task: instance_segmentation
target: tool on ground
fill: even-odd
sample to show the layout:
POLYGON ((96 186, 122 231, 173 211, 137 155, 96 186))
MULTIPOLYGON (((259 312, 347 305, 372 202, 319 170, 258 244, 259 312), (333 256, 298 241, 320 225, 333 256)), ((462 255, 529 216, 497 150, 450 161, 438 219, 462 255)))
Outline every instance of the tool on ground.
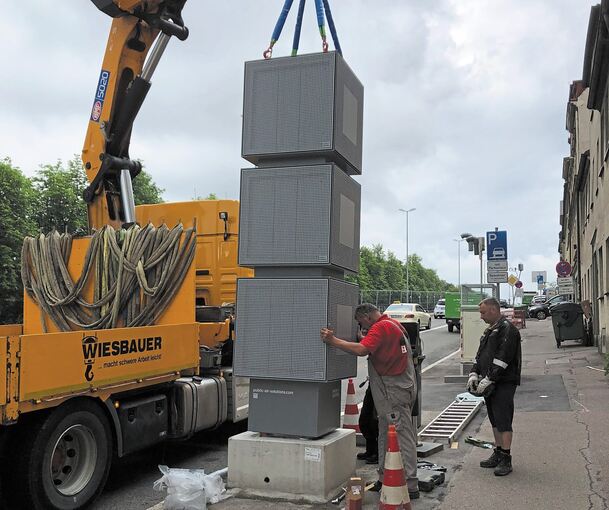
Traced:
POLYGON ((427 470, 433 470, 437 471, 446 472, 447 468, 443 466, 432 463, 427 461, 419 460, 417 463, 417 467, 420 471, 420 469, 427 470))
POLYGON ((447 440, 449 444, 453 442, 454 438, 459 434, 472 419, 484 402, 481 399, 476 401, 462 400, 464 401, 454 401, 446 408, 433 420, 419 432, 418 437, 421 439, 432 438, 443 439, 447 440))
POLYGON ((427 492, 431 492, 435 487, 444 483, 445 479, 445 473, 440 471, 433 471, 429 470, 418 474, 418 486, 420 491, 427 492))
POLYGON ((337 505, 341 502, 343 501, 346 496, 347 492, 347 488, 343 487, 342 489, 341 487, 341 492, 334 498, 331 501, 331 503, 337 505))
POLYGON ((494 448, 494 444, 490 442, 483 440, 478 439, 471 436, 467 436, 465 439, 465 443, 471 444, 475 446, 487 449, 492 449, 494 448))
POLYGON ((387 449, 385 457, 385 461, 382 485, 379 502, 378 510, 412 510, 405 474, 398 442, 397 433, 394 425, 390 424, 388 428, 387 439, 387 449))
POLYGON ((349 378, 348 382, 347 393, 346 397, 345 408, 343 419, 343 428, 351 429, 356 431, 356 433, 360 433, 359 420, 359 409, 356 400, 353 379, 349 378))

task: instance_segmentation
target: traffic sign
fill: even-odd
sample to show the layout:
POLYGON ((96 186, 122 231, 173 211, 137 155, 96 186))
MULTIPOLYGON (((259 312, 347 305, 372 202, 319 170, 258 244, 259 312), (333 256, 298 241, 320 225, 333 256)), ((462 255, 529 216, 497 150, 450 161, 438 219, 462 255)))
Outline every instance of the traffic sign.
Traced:
POLYGON ((561 277, 557 278, 558 287, 560 294, 574 294, 574 286, 573 277, 567 276, 569 277, 561 277))
POLYGON ((515 275, 511 274, 508 278, 508 283, 510 286, 514 286, 516 282, 518 282, 519 281, 517 277, 515 275))
POLYGON ((491 260, 487 261, 487 270, 490 271, 507 271, 508 269, 508 261, 506 260, 491 260))
POLYGON ((547 280, 547 272, 545 271, 532 271, 532 281, 533 283, 537 283, 539 285, 543 285, 547 280))
POLYGON ((490 283, 506 283, 508 280, 508 276, 507 271, 491 271, 487 272, 487 282, 490 283))
POLYGON ((567 277, 571 275, 572 269, 572 268, 568 261, 562 260, 557 263, 556 268, 557 275, 560 277, 567 277))
POLYGON ((507 231, 490 231, 486 233, 487 256, 487 260, 507 260, 507 231))
POLYGON ((521 289, 523 286, 523 282, 519 280, 520 281, 517 281, 514 285, 517 289, 521 289))

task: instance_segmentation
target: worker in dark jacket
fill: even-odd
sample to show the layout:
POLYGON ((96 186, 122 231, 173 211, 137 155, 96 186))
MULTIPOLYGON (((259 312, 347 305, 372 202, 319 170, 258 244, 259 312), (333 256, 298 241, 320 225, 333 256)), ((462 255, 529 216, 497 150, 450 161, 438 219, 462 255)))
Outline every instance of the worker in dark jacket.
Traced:
POLYGON ((479 348, 467 384, 467 391, 485 398, 489 420, 493 428, 495 448, 489 459, 480 462, 480 467, 493 468, 495 476, 505 476, 512 471, 511 445, 513 432, 512 425, 514 410, 514 398, 516 387, 520 384, 521 362, 521 338, 518 329, 502 316, 499 302, 494 298, 487 298, 479 304, 481 319, 489 325, 481 338, 479 348))

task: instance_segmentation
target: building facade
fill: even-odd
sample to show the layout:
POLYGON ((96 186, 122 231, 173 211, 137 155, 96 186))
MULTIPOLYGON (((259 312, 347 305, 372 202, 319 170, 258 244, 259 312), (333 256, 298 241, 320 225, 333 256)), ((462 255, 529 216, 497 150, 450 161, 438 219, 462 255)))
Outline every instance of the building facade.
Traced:
POLYGON ((560 218, 559 251, 561 258, 572 264, 576 299, 582 302, 589 302, 592 313, 595 343, 601 352, 607 352, 609 321, 609 186, 606 169, 609 165, 609 93, 608 89, 609 65, 609 0, 592 7, 587 35, 582 79, 573 82, 570 87, 566 116, 566 128, 569 134, 569 155, 563 159, 562 175, 564 182, 563 200, 560 205, 560 218))

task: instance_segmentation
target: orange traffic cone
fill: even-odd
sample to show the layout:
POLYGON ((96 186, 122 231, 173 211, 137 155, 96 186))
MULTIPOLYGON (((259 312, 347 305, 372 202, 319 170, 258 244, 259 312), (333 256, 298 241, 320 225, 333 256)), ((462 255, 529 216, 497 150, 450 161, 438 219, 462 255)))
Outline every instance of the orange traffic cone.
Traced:
POLYGON ((398 442, 397 433, 394 425, 389 425, 387 437, 387 449, 385 458, 383 482, 380 497, 378 510, 412 510, 400 451, 398 442))
POLYGON ((348 384, 343 422, 343 428, 352 429, 356 431, 356 433, 360 433, 359 420, 359 409, 355 397, 355 392, 353 379, 349 379, 348 384))

